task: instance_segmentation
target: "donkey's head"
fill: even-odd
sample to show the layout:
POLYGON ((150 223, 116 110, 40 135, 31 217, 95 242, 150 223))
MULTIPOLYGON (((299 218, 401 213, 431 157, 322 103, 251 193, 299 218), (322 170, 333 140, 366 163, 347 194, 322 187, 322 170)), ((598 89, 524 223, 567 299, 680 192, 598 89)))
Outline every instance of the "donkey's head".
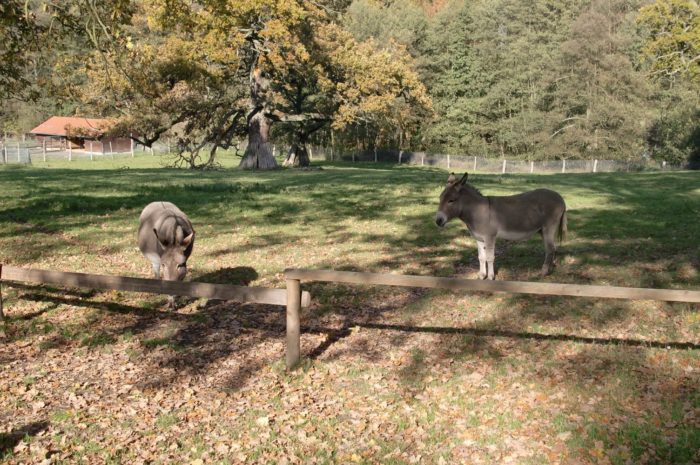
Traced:
POLYGON ((164 269, 163 279, 167 280, 183 280, 187 272, 187 267, 186 263, 192 249, 195 234, 194 231, 188 231, 173 217, 169 218, 176 221, 163 221, 158 228, 154 228, 153 231, 162 248, 161 259, 164 269))
POLYGON ((435 217, 435 221, 438 226, 443 227, 452 219, 460 215, 462 208, 462 204, 460 200, 460 196, 469 174, 465 172, 465 174, 458 180, 452 172, 448 178, 447 183, 443 191, 440 196, 440 203, 435 217))

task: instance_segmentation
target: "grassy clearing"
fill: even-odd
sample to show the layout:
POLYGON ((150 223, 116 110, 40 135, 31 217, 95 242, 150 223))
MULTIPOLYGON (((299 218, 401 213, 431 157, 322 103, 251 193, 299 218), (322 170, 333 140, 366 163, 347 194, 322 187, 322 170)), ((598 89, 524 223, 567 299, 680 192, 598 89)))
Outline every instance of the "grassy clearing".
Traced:
MULTIPOLYGON (((282 370, 284 312, 277 307, 183 300, 177 313, 164 310, 165 297, 116 292, 68 291, 23 287, 3 290, 8 313, 7 338, 0 349, 3 426, 0 449, 7 462, 104 463, 329 463, 690 463, 700 461, 700 342, 698 305, 528 296, 492 295, 309 283, 314 305, 304 314, 302 348, 308 358, 296 373, 282 370)), ((0 262, 70 271, 146 276, 151 268, 135 246, 135 232, 140 211, 151 200, 171 200, 188 213, 198 233, 191 265, 191 280, 281 287, 287 266, 474 277, 478 268, 475 245, 457 222, 440 231, 432 220, 446 173, 440 170, 368 164, 324 164, 321 170, 258 173, 227 170, 201 173, 162 168, 158 158, 49 163, 45 166, 0 169, 0 262)), ((700 289, 700 174, 690 172, 668 173, 502 176, 477 174, 472 181, 486 194, 507 194, 542 186, 561 192, 569 208, 569 240, 563 245, 555 273, 544 281, 700 289)), ((499 279, 536 280, 544 256, 540 240, 517 244, 498 242, 499 279)))

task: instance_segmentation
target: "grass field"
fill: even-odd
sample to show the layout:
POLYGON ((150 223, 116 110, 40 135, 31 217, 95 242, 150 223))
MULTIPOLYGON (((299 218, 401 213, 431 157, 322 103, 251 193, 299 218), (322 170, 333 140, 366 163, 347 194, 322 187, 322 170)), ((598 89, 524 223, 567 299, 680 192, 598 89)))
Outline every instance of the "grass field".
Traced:
MULTIPOLYGON (((302 316, 303 367, 292 373, 284 372, 284 311, 281 307, 183 299, 177 312, 165 310, 166 296, 32 287, 3 287, 7 317, 6 336, 0 347, 0 451, 6 463, 378 463, 397 464, 506 463, 529 464, 568 463, 656 464, 700 462, 700 313, 699 305, 434 291, 310 283, 313 305, 302 316)), ((151 200, 172 200, 189 215, 197 232, 189 280, 284 287, 283 269, 297 267, 473 277, 478 270, 475 243, 457 221, 440 230, 432 222, 446 171, 389 165, 325 163, 310 171, 241 172, 229 169, 201 172, 162 168, 158 156, 0 168, 0 262, 19 266, 146 277, 151 267, 135 246, 139 211, 151 200)), ((555 274, 543 279, 537 276, 544 256, 541 241, 497 244, 498 279, 689 289, 700 289, 700 172, 559 175, 473 175, 473 183, 487 195, 510 194, 537 187, 556 189, 566 198, 570 232, 560 251, 555 274)))

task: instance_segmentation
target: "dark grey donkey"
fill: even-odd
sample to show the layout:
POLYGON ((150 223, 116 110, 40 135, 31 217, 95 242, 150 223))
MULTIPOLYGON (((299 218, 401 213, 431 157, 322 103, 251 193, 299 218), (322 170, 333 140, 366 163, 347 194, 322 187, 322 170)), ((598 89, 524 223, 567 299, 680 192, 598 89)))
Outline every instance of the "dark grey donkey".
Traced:
MULTIPOLYGON (((151 263, 154 276, 157 280, 161 278, 161 265, 164 270, 163 279, 168 280, 184 280, 187 270, 186 263, 193 249, 195 234, 191 223, 186 214, 172 203, 159 201, 148 204, 141 213, 138 234, 138 242, 139 248, 143 254, 151 263)), ((174 308, 174 296, 169 297, 169 305, 174 308)))
POLYGON ((566 206, 562 197, 556 192, 546 189, 539 189, 511 196, 485 196, 467 182, 467 172, 458 181, 453 172, 449 177, 447 184, 440 196, 440 203, 435 219, 436 224, 441 227, 457 216, 465 223, 477 242, 480 267, 479 278, 493 280, 495 276, 494 264, 496 239, 501 238, 509 240, 526 240, 538 232, 543 236, 545 249, 545 259, 542 269, 542 276, 550 274, 553 268, 556 248, 555 239, 558 234, 560 241, 564 239, 567 230, 566 219, 566 206))

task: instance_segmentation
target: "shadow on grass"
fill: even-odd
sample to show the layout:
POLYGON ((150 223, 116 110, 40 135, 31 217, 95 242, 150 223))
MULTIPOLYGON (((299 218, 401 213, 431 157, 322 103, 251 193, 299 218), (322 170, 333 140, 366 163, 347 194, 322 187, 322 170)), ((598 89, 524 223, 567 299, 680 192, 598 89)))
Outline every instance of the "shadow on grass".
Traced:
POLYGON ((196 273, 191 276, 191 281, 218 284, 229 284, 234 285, 247 286, 252 282, 256 280, 259 276, 257 272, 254 268, 246 266, 241 266, 237 267, 231 267, 221 268, 215 271, 199 274, 196 273))
MULTIPOLYGON (((318 172, 234 173, 195 173, 173 170, 83 171, 76 187, 75 170, 0 171, 2 186, 34 185, 37 189, 20 196, 0 213, 0 237, 7 238, 24 233, 37 238, 27 248, 3 250, 3 257, 22 262, 53 253, 70 244, 63 233, 91 227, 97 220, 106 222, 105 230, 95 231, 95 240, 108 242, 118 221, 138 217, 139 209, 152 200, 166 199, 175 202, 198 224, 212 224, 212 235, 228 232, 236 221, 283 228, 290 224, 313 224, 336 242, 381 245, 382 256, 367 267, 378 271, 401 268, 405 272, 446 276, 475 263, 476 251, 472 238, 465 241, 466 249, 456 252, 448 245, 464 235, 464 225, 438 230, 431 221, 446 174, 442 170, 396 169, 368 164, 357 167, 340 166, 318 172), (353 230, 353 222, 378 220, 404 225, 405 233, 353 230), (418 211, 401 215, 401 209, 417 205, 418 211), (75 192, 100 192, 102 196, 80 195, 75 192)), ((534 341, 543 345, 561 342, 583 343, 590 348, 564 360, 548 360, 545 354, 531 353, 536 378, 558 380, 565 375, 572 391, 579 385, 594 391, 602 381, 612 384, 617 373, 642 374, 621 389, 636 409, 623 408, 621 426, 614 427, 597 422, 592 415, 581 448, 599 439, 611 450, 615 441, 626 445, 637 460, 655 463, 692 462, 685 450, 672 445, 684 441, 697 445, 698 437, 690 422, 681 417, 682 431, 674 436, 639 413, 652 403, 683 403, 686 397, 699 406, 695 375, 647 365, 641 349, 698 350, 696 342, 668 342, 630 338, 603 338, 499 328, 518 323, 518 315, 539 323, 568 318, 580 324, 586 315, 584 303, 575 312, 555 298, 542 299, 518 297, 505 299, 503 306, 513 308, 509 320, 496 318, 475 329, 425 327, 422 321, 402 325, 386 322, 387 314, 404 308, 432 295, 415 292, 397 297, 390 291, 373 288, 359 293, 350 286, 306 284, 318 305, 305 315, 304 332, 325 335, 325 339, 306 353, 312 357, 338 358, 347 353, 359 354, 370 362, 387 358, 386 347, 372 344, 379 331, 392 348, 408 348, 417 332, 445 336, 433 350, 443 350, 454 343, 450 336, 463 336, 453 358, 467 357, 508 360, 508 353, 491 342, 500 337, 516 343, 534 341), (667 444, 659 456, 641 460, 647 443, 667 444), (338 348, 357 325, 370 333, 338 348)), ((515 193, 541 186, 561 191, 569 204, 569 228, 571 240, 560 249, 576 263, 559 267, 548 281, 597 283, 614 281, 618 284, 661 287, 700 285, 700 257, 696 242, 700 234, 697 173, 601 174, 587 175, 519 176, 477 175, 473 183, 486 195, 515 193), (584 197, 596 198, 596 202, 580 203, 584 197)), ((161 321, 175 320, 182 324, 168 339, 176 349, 150 367, 149 386, 164 385, 187 373, 201 373, 234 353, 239 357, 234 372, 223 384, 231 390, 245 386, 252 375, 282 356, 284 312, 278 307, 211 302, 194 315, 158 312, 125 305, 67 299, 69 305, 94 306, 115 314, 135 314, 137 321, 119 326, 119 331, 143 334, 161 321), (161 366, 177 368, 172 375, 161 374, 161 366)), ((503 246, 496 263, 506 276, 527 277, 541 266, 543 254, 541 240, 503 246)), ((281 238, 258 229, 243 248, 218 248, 209 255, 213 257, 283 244, 281 238)), ((431 372, 423 357, 431 353, 416 351, 403 376, 416 385, 431 372)), ((197 277, 211 282, 257 279, 257 273, 234 269, 197 277)), ((595 325, 599 327, 630 318, 629 309, 621 306, 611 310, 600 309, 595 325)), ((360 270, 352 261, 334 268, 360 270)), ((87 251, 91 244, 71 239, 87 251)), ((321 267, 332 264, 313 262, 303 265, 321 267)), ((670 407, 656 409, 667 415, 670 407)), ((283 239, 299 238, 298 233, 283 239)))
POLYGON ((0 457, 3 457, 9 453, 11 453, 16 446, 25 438, 30 438, 47 429, 51 424, 47 421, 36 421, 28 424, 22 427, 15 429, 8 433, 0 433, 0 457))
POLYGON ((455 334, 482 337, 495 337, 517 339, 527 339, 541 341, 563 341, 587 344, 669 349, 684 350, 700 350, 700 344, 689 342, 658 341, 624 338, 611 338, 591 337, 563 334, 546 334, 522 331, 493 330, 473 328, 415 326, 369 323, 356 323, 355 326, 372 329, 398 331, 410 333, 455 334))

